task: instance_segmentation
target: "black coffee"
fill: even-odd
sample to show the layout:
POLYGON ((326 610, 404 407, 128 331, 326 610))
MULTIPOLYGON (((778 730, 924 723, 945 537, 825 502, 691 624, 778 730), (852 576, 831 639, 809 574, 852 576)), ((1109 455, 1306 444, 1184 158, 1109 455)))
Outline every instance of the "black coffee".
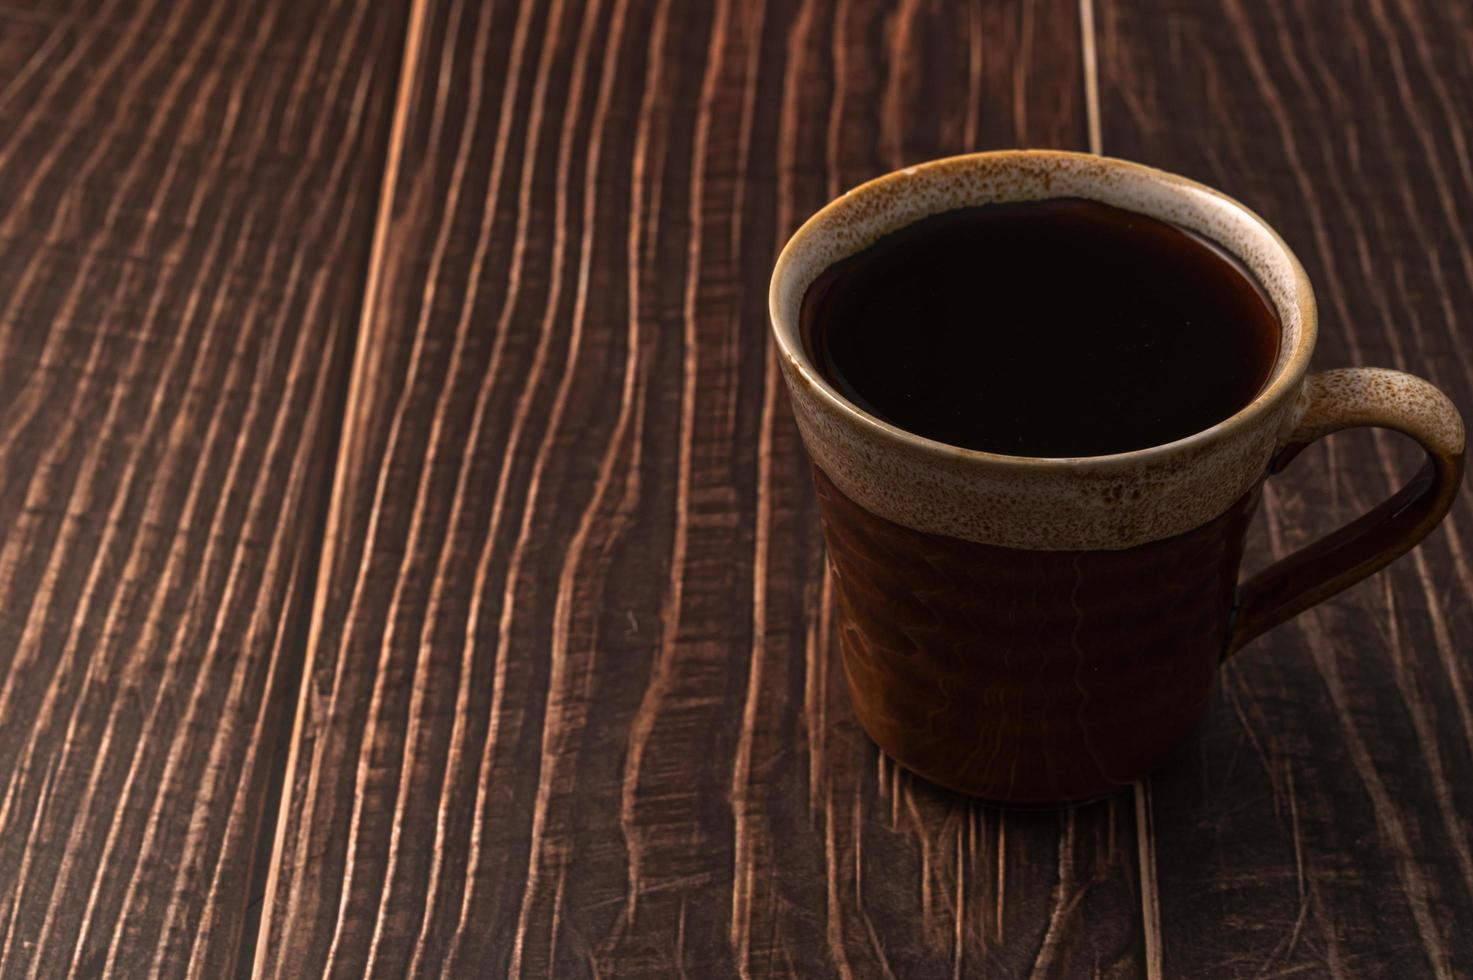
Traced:
POLYGON ((1260 391, 1276 359, 1280 328, 1276 311, 1251 275, 1236 259, 1197 235, 1153 218, 1079 198, 956 209, 909 225, 828 269, 810 286, 800 310, 804 342, 823 375, 851 402, 900 428, 953 445, 1021 456, 1064 457, 1117 453, 1165 443, 1209 427, 1245 406, 1260 391))

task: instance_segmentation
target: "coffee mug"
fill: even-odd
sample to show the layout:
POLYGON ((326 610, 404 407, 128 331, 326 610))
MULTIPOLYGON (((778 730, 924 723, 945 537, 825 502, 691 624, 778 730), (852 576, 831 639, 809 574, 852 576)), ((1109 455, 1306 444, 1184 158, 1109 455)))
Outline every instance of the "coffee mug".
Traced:
POLYGON ((1098 797, 1141 778, 1183 741, 1205 714, 1218 664, 1256 636, 1385 566, 1419 542, 1445 516, 1461 483, 1465 438, 1462 420, 1450 400, 1427 382, 1397 371, 1365 367, 1307 373, 1317 331, 1316 299, 1299 261, 1272 228, 1240 203, 1201 184, 1142 165, 1090 155, 1047 151, 1004 151, 942 159, 879 177, 829 203, 798 230, 777 258, 769 296, 772 328, 796 420, 811 461, 837 600, 842 656, 856 717, 877 744, 903 766, 943 786, 1008 805, 1055 805, 1098 797), (899 429, 847 402, 819 373, 802 343, 798 314, 807 287, 830 265, 919 219, 955 208, 1054 198, 1087 198, 1169 222, 1215 242, 1253 272, 1282 321, 1279 353, 1267 383, 1252 401, 1224 421, 1171 443, 1112 455, 1065 459, 1008 456, 955 447, 899 429), (1394 429, 1413 438, 1426 450, 1426 464, 1404 488, 1369 513, 1239 584, 1239 563, 1262 484, 1308 444, 1332 432, 1360 425, 1394 429))

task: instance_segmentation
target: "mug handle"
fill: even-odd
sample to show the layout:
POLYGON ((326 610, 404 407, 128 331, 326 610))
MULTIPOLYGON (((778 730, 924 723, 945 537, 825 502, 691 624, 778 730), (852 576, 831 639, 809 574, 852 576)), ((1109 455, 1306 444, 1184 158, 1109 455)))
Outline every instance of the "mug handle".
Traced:
POLYGON ((1383 568, 1421 541, 1447 514, 1462 480, 1466 439, 1462 418, 1449 398, 1425 380, 1397 371, 1377 368, 1347 368, 1317 373, 1306 380, 1299 419, 1269 466, 1269 476, 1278 473, 1309 444, 1336 431, 1359 426, 1381 427, 1399 431, 1418 441, 1428 455, 1425 463, 1404 488, 1358 519, 1271 565, 1241 585, 1238 607, 1224 659, 1262 633, 1383 568))

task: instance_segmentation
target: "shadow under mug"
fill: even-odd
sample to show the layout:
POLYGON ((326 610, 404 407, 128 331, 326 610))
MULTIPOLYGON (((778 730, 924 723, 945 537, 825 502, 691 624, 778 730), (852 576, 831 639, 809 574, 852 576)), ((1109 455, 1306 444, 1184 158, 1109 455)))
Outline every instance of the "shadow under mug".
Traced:
POLYGON ((1140 165, 1091 155, 1045 151, 1004 151, 943 159, 882 176, 840 196, 807 221, 781 251, 770 286, 771 322, 794 413, 811 460, 837 598, 843 660, 856 715, 878 745, 907 768, 941 785, 1001 803, 1057 805, 1097 797, 1142 777, 1189 735, 1206 710, 1218 664, 1252 638, 1386 565, 1420 541, 1446 514, 1461 482, 1465 441, 1462 419, 1448 398, 1425 381, 1390 369, 1352 368, 1307 375, 1318 324, 1313 290, 1295 256, 1271 228, 1243 205, 1199 183, 1140 165), (924 216, 959 207, 1060 197, 1092 199, 1168 221, 1211 239, 1242 260, 1264 287, 1281 318, 1280 355, 1262 392, 1234 416, 1169 444, 1114 455, 1066 459, 1014 457, 952 447, 897 428, 847 402, 817 371, 800 342, 799 313, 804 292, 824 268, 924 216), (1405 432, 1426 450, 1427 462, 1405 488, 1359 519, 1239 584, 1237 568, 1262 483, 1311 441, 1355 425, 1405 432))

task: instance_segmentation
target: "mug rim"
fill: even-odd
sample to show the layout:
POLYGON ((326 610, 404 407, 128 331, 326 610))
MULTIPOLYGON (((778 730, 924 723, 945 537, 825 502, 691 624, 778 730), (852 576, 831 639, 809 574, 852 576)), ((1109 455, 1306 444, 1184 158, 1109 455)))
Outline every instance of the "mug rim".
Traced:
MULTIPOLYGON (((1317 336, 1317 307, 1311 283, 1297 256, 1270 224, 1243 203, 1207 185, 1161 169, 1118 158, 1064 150, 1016 149, 979 152, 943 157, 890 172, 861 183, 826 203, 793 233, 778 255, 770 282, 768 300, 771 331, 778 348, 788 365, 820 398, 868 430, 917 451, 965 463, 1023 466, 1035 471, 1107 470, 1154 462, 1217 443, 1276 409, 1285 398, 1296 395, 1307 371, 1317 336), (782 312, 784 290, 794 272, 797 252, 839 214, 874 194, 904 193, 906 186, 932 173, 973 165, 1005 167, 1011 164, 1035 164, 1051 160, 1088 164, 1152 183, 1189 207, 1201 208, 1200 197, 1208 197, 1237 221, 1251 226, 1269 240, 1293 279, 1291 302, 1298 314, 1298 327, 1291 351, 1280 350, 1273 371, 1264 387, 1236 412, 1206 428, 1171 441, 1129 451, 1093 456, 1055 457, 1019 456, 963 447, 935 440, 884 421, 854 404, 837 391, 811 361, 802 343, 799 323, 788 323, 782 312)), ((804 294, 819 273, 873 243, 867 241, 824 265, 803 287, 804 294)), ((1209 239, 1242 262, 1246 257, 1233 244, 1208 234, 1209 239)), ((1065 191, 1016 200, 1047 200, 1081 195, 1065 191)), ((1287 330, 1285 309, 1276 302, 1282 344, 1287 330)), ((919 214, 881 233, 886 235, 926 217, 919 214)), ((1158 220, 1168 220, 1136 207, 1113 205, 1158 220)), ((931 213, 956 209, 957 204, 931 213)))

